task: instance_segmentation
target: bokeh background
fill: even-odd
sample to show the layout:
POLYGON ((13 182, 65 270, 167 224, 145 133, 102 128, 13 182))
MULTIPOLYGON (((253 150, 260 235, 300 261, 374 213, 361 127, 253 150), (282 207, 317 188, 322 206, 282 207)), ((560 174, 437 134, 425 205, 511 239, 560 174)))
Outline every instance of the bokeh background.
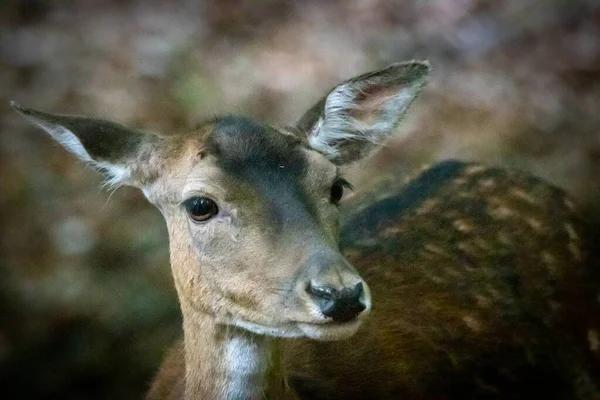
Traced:
POLYGON ((235 112, 278 123, 292 123, 330 87, 343 79, 397 61, 426 57, 435 69, 430 83, 387 147, 348 173, 360 192, 378 176, 399 166, 409 173, 424 164, 451 157, 522 169, 568 190, 582 204, 594 206, 600 197, 600 3, 596 0, 320 0, 121 1, 115 0, 0 0, 0 385, 5 393, 19 393, 19 398, 80 399, 140 399, 168 344, 180 333, 180 319, 169 270, 166 230, 159 214, 135 189, 123 188, 111 193, 101 189, 102 178, 83 166, 42 132, 25 123, 9 108, 9 99, 50 112, 86 114, 116 120, 128 125, 169 134, 182 131, 215 114, 235 112))

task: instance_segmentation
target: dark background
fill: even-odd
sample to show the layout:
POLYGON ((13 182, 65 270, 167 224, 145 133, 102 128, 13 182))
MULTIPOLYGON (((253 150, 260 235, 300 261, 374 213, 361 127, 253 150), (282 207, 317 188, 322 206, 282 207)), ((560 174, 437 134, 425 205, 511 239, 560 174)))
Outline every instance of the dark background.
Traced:
POLYGON ((452 157, 526 170, 568 190, 581 204, 597 204, 600 191, 600 3, 596 0, 465 0, 213 1, 84 1, 0 1, 0 384, 4 393, 63 399, 140 398, 169 343, 180 332, 178 310, 169 270, 166 229, 160 216, 135 189, 124 188, 112 193, 100 189, 102 178, 82 165, 41 131, 30 126, 9 108, 9 99, 50 112, 86 114, 116 120, 128 125, 168 134, 185 130, 203 119, 224 112, 244 113, 271 122, 293 122, 331 86, 354 75, 410 58, 429 58, 434 69, 431 81, 388 146, 348 174, 360 191, 375 177, 401 164, 408 173, 423 164, 452 157))

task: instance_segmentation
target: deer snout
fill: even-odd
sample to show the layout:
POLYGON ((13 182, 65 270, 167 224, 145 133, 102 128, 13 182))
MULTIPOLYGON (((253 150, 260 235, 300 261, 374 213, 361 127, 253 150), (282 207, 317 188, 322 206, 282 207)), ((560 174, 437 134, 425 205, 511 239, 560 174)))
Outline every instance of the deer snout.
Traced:
POLYGON ((299 270, 300 274, 297 278, 296 289, 313 317, 317 317, 320 325, 326 319, 338 323, 350 322, 356 319, 362 314, 369 313, 371 306, 371 297, 369 287, 352 265, 342 255, 337 249, 315 245, 309 247, 310 252, 304 261, 303 265, 299 270))
POLYGON ((353 285, 339 289, 329 284, 313 280, 308 285, 306 289, 313 301, 317 304, 324 316, 332 318, 336 322, 347 322, 356 318, 367 306, 367 297, 364 288, 363 283, 359 282, 353 285))

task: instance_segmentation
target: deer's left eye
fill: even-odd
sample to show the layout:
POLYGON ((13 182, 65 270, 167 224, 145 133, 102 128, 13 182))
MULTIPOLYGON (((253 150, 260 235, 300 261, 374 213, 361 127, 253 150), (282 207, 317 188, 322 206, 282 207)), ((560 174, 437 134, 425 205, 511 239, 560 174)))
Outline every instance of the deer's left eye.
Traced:
POLYGON ((342 178, 338 178, 333 184, 330 191, 330 200, 334 205, 338 205, 343 197, 345 187, 352 190, 352 185, 346 180, 342 178))

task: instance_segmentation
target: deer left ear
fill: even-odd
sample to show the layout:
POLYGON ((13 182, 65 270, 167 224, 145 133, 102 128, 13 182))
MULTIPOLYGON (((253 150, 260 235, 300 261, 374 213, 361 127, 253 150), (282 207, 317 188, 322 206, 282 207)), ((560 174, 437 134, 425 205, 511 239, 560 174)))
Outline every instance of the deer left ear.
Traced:
POLYGON ((342 83, 334 88, 319 102, 304 115, 297 124, 297 128, 307 134, 311 146, 325 155, 333 162, 339 165, 351 163, 362 158, 391 135, 404 114, 425 84, 430 70, 428 61, 410 61, 393 64, 384 69, 361 75, 342 83))
POLYGON ((159 136, 130 129, 113 122, 81 116, 61 115, 51 114, 23 107, 12 101, 11 106, 27 120, 43 129, 65 148, 89 165, 106 173, 109 183, 115 185, 128 185, 142 187, 156 176, 156 167, 158 143, 165 140, 159 136))

